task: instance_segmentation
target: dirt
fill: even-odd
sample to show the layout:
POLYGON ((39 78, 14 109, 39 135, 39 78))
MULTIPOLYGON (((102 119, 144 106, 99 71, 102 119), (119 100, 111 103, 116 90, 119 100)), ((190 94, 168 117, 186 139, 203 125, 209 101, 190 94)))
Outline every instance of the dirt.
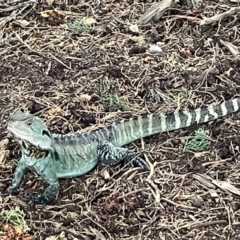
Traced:
MULTIPOLYGON (((139 27, 139 32, 132 32, 130 26, 152 6, 153 1, 77 1, 72 1, 54 1, 49 5, 46 1, 21 6, 15 10, 0 12, 0 136, 2 141, 8 140, 0 150, 0 189, 1 223, 0 236, 4 239, 209 239, 239 239, 240 207, 238 194, 215 186, 214 197, 207 186, 196 179, 196 175, 201 174, 217 181, 225 181, 238 189, 240 168, 239 159, 239 113, 206 124, 146 138, 130 144, 129 148, 143 148, 147 151, 142 156, 153 164, 153 171, 149 172, 127 166, 119 165, 108 167, 100 164, 90 172, 81 177, 60 180, 61 186, 57 197, 51 204, 44 206, 32 204, 27 198, 43 192, 47 185, 42 178, 31 172, 26 173, 18 194, 10 195, 6 190, 9 185, 20 154, 19 148, 6 131, 6 121, 16 109, 22 109, 43 118, 51 131, 57 133, 67 133, 80 130, 85 131, 122 119, 151 112, 168 112, 178 109, 190 109, 233 98, 240 92, 240 64, 239 55, 235 56, 224 43, 228 42, 239 49, 239 14, 232 14, 221 20, 207 25, 201 25, 187 16, 197 18, 212 17, 239 5, 233 1, 208 1, 198 8, 188 6, 182 2, 166 12, 160 20, 139 27), (183 150, 186 142, 200 126, 209 131, 210 146, 204 151, 196 153, 183 150), (24 217, 29 229, 26 233, 12 233, 14 228, 3 219, 4 212, 17 206, 25 213, 24 217), (84 18, 97 22, 90 26, 82 25, 76 30, 70 29, 71 24, 84 18), (155 55, 149 51, 149 45, 158 45, 163 51, 155 55), (17 14, 10 20, 10 14, 17 14)), ((0 0, 0 9, 15 5, 0 0)))

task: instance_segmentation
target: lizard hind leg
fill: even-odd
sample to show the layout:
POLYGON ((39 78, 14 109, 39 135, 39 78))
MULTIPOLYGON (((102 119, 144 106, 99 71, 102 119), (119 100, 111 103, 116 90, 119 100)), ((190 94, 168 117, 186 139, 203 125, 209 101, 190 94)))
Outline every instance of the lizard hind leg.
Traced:
POLYGON ((149 165, 146 163, 147 162, 140 157, 139 157, 137 152, 129 150, 125 148, 121 147, 116 147, 112 144, 111 143, 107 143, 100 145, 98 149, 98 153, 99 161, 103 162, 104 164, 111 165, 124 161, 124 164, 126 164, 131 161, 131 165, 140 167, 140 168, 149 170, 149 165))

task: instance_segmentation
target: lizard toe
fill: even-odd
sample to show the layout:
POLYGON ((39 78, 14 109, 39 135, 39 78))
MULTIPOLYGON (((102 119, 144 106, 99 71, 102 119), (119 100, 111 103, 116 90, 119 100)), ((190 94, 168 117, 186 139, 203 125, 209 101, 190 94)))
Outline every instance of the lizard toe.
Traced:
MULTIPOLYGON (((150 167, 146 161, 142 158, 138 156, 137 156, 130 160, 131 162, 131 164, 130 162, 131 166, 136 167, 140 167, 142 169, 146 170, 150 170, 150 167)), ((129 159, 126 159, 124 162, 124 164, 127 164, 129 161, 129 159)))
POLYGON ((34 205, 35 204, 45 205, 49 203, 49 199, 47 198, 43 195, 39 195, 32 197, 32 199, 31 199, 34 205))
POLYGON ((6 190, 7 192, 13 195, 17 195, 19 192, 19 190, 11 186, 9 186, 6 190))

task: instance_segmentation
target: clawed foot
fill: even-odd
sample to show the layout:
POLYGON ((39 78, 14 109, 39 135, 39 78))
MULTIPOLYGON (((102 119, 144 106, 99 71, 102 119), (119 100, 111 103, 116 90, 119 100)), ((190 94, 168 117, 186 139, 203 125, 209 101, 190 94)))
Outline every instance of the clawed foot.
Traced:
POLYGON ((133 165, 136 166, 140 167, 142 169, 146 170, 150 170, 150 167, 146 161, 140 157, 135 157, 132 161, 133 165))
POLYGON ((38 196, 29 197, 25 197, 24 200, 26 202, 33 202, 33 204, 38 205, 45 205, 49 203, 50 202, 49 199, 48 199, 43 195, 36 195, 38 196))
MULTIPOLYGON (((34 204, 38 204, 45 205, 49 203, 51 201, 48 198, 43 195, 36 195, 38 196, 30 197, 25 197, 24 200, 26 202, 32 201, 34 204)), ((13 195, 17 195, 19 193, 18 189, 15 188, 11 186, 10 186, 5 190, 9 193, 13 195)))
POLYGON ((19 192, 19 190, 11 186, 9 186, 6 191, 10 194, 13 195, 17 195, 19 192))
POLYGON ((129 154, 128 158, 124 160, 124 164, 127 164, 130 160, 131 162, 130 164, 134 167, 140 167, 142 169, 146 170, 150 170, 150 166, 149 165, 145 160, 138 156, 135 156, 138 154, 135 152, 131 152, 131 154, 129 154))
POLYGON ((46 205, 47 204, 50 202, 48 198, 43 195, 39 195, 32 197, 32 199, 31 199, 34 204, 46 205))

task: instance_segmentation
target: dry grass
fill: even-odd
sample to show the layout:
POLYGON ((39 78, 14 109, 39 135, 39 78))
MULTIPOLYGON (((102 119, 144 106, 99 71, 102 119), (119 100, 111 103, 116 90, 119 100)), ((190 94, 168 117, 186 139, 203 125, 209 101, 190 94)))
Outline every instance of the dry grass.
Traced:
MULTIPOLYGON (((0 135, 2 140, 8 135, 5 126, 7 118, 17 108, 22 108, 43 118, 52 132, 66 133, 83 129, 89 130, 119 119, 149 112, 165 112, 173 110, 194 108, 233 97, 240 92, 239 36, 238 2, 228 0, 221 4, 216 1, 203 1, 203 5, 197 9, 186 5, 176 5, 165 12, 159 21, 146 24, 137 28, 133 25, 153 5, 147 1, 55 1, 50 5, 44 0, 40 5, 34 0, 22 5, 23 1, 0 1, 0 19, 0 105, 0 135), (150 45, 158 45, 163 51, 155 55, 149 51, 150 45), (224 18, 213 17, 223 13, 224 18), (202 20, 207 17, 206 25, 202 20), (229 12, 231 7, 236 9, 229 12)), ((3 211, 18 206, 26 213, 25 219, 29 228, 28 234, 34 239, 46 239, 51 236, 62 239, 238 239, 240 235, 239 227, 240 219, 238 192, 231 189, 239 186, 239 128, 238 113, 225 119, 219 120, 201 127, 209 130, 210 147, 207 151, 199 153, 183 152, 184 146, 187 140, 198 127, 155 136, 132 144, 127 147, 146 148, 145 158, 152 163, 152 171, 146 172, 126 166, 108 167, 101 165, 86 175, 78 178, 61 180, 61 187, 58 197, 52 205, 44 206, 37 206, 24 202, 24 197, 41 192, 47 185, 33 173, 28 173, 18 195, 10 196, 6 191, 19 155, 19 149, 11 141, 0 147, 0 204, 3 211), (229 190, 219 187, 220 181, 227 181, 229 190), (202 174, 203 178, 197 178, 195 174, 202 174)), ((7 238, 6 226, 3 222, 0 235, 7 238)))

